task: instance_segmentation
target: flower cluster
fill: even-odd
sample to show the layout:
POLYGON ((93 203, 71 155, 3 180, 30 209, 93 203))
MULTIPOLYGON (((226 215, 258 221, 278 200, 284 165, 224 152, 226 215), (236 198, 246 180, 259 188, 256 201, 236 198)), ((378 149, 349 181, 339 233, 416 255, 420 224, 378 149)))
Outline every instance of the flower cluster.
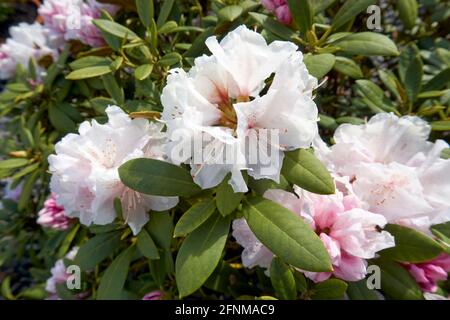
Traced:
POLYGON ((56 47, 60 47, 64 45, 67 40, 78 40, 85 44, 94 47, 99 47, 106 44, 99 30, 93 25, 92 20, 100 18, 102 9, 112 14, 118 10, 118 6, 102 4, 94 0, 45 0, 42 6, 39 7, 39 13, 42 17, 50 40, 56 47))
POLYGON ((344 124, 337 129, 334 135, 335 144, 329 148, 319 139, 315 142, 317 155, 328 167, 335 176, 348 177, 356 196, 368 204, 370 211, 383 215, 388 222, 409 226, 428 233, 430 225, 450 221, 450 198, 446 195, 450 194, 450 185, 446 179, 450 174, 450 160, 440 157, 442 150, 449 147, 444 140, 438 140, 434 143, 427 141, 431 128, 426 122, 417 117, 410 116, 398 117, 392 114, 381 113, 371 118, 367 124, 361 125, 344 124))
POLYGON ((158 123, 151 123, 144 119, 131 119, 123 110, 116 106, 109 106, 106 110, 108 117, 108 122, 102 125, 94 120, 90 122, 86 121, 80 125, 79 134, 69 134, 56 144, 55 148, 56 154, 49 157, 50 170, 52 174, 51 189, 55 193, 58 205, 64 206, 66 214, 70 217, 78 217, 81 223, 87 225, 94 224, 103 225, 113 222, 117 215, 114 205, 115 198, 121 199, 124 218, 136 235, 149 219, 147 211, 151 210, 164 211, 176 205, 178 201, 178 197, 160 197, 141 194, 126 187, 119 178, 118 168, 128 160, 145 157, 164 160, 165 156, 163 145, 165 141, 165 135, 161 132, 163 125, 158 123))
POLYGON ((248 190, 240 170, 247 169, 249 175, 257 179, 268 178, 278 182, 284 151, 300 148, 308 148, 317 134, 318 110, 312 99, 312 91, 317 85, 317 80, 309 74, 302 60, 302 54, 292 42, 275 41, 268 45, 262 36, 244 26, 240 26, 222 39, 220 44, 214 36, 207 39, 206 44, 212 55, 196 58, 194 67, 187 73, 182 69, 174 69, 169 76, 161 97, 163 108, 162 119, 167 126, 168 137, 174 146, 168 153, 174 163, 189 163, 192 168, 191 172, 195 182, 203 188, 210 188, 219 184, 227 174, 232 173, 230 182, 235 192, 244 192, 248 190), (207 141, 200 152, 203 160, 197 161, 191 153, 177 154, 180 145, 189 150, 192 142, 197 140, 207 141), (277 133, 268 137, 267 131, 277 133), (230 154, 234 161, 227 161, 230 154), (258 152, 251 153, 256 148, 258 152))
POLYGON ((26 68, 32 58, 36 63, 38 68, 38 76, 41 78, 44 72, 44 68, 40 66, 39 61, 46 57, 51 57, 54 61, 58 56, 60 51, 68 40, 77 40, 92 47, 99 47, 106 44, 100 32, 94 25, 91 20, 100 18, 102 9, 112 14, 116 13, 120 7, 100 3, 94 0, 45 0, 38 10, 38 12, 42 18, 43 24, 36 22, 32 24, 24 23, 11 27, 9 31, 10 36, 4 44, 0 45, 0 80, 11 79, 15 74, 16 69, 18 65, 26 68))
MULTIPOLYGON (((31 59, 38 61, 46 56, 50 56, 56 58, 58 54, 57 50, 50 45, 46 36, 46 32, 44 27, 38 23, 29 24, 25 23, 20 23, 19 25, 11 27, 9 30, 10 36, 4 44, 0 45, 0 79, 10 79, 15 73, 18 64, 27 67, 31 59)), ((40 74, 43 70, 39 69, 40 74)))

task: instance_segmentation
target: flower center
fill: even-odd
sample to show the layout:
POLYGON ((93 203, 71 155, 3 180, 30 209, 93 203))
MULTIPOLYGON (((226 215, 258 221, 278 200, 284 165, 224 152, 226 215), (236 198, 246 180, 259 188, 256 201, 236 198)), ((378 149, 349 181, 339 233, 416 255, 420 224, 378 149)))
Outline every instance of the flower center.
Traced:
POLYGON ((233 129, 233 131, 235 131, 237 127, 237 117, 233 104, 236 103, 242 102, 246 102, 250 101, 250 97, 248 96, 240 96, 235 99, 228 98, 228 100, 221 102, 217 105, 218 108, 221 112, 221 117, 218 123, 219 126, 222 126, 227 127, 233 129))

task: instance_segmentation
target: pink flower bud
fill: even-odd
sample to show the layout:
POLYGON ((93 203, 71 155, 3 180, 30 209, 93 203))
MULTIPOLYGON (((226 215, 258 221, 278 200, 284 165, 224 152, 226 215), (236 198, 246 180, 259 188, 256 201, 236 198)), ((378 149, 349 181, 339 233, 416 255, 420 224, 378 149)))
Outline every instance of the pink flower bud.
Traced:
POLYGON ((447 279, 448 272, 450 271, 450 255, 446 254, 442 254, 434 259, 428 262, 421 263, 415 264, 406 264, 405 267, 410 273, 421 287, 423 291, 432 293, 436 292, 438 288, 437 283, 438 281, 442 281, 447 279))

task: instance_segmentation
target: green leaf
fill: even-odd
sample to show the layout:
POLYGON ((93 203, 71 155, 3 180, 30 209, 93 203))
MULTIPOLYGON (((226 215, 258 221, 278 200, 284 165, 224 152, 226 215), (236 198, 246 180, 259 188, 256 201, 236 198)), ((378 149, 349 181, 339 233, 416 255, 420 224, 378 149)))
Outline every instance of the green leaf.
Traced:
POLYGON ((294 21, 298 25, 299 29, 302 33, 305 33, 312 28, 314 13, 313 2, 310 0, 305 0, 301 1, 295 0, 287 0, 288 6, 294 21))
POLYGON ((316 300, 324 300, 339 299, 343 297, 347 289, 347 285, 344 281, 337 279, 329 279, 315 285, 312 289, 311 299, 316 300))
POLYGON ((418 15, 418 5, 416 0, 397 0, 395 3, 397 9, 399 13, 399 16, 402 21, 404 25, 407 29, 412 29, 415 25, 418 15))
POLYGON ((136 6, 139 17, 145 27, 148 28, 151 26, 151 20, 153 19, 154 13, 154 7, 153 0, 136 0, 136 6))
POLYGON ((69 63, 70 68, 73 70, 84 69, 84 68, 100 66, 109 66, 111 63, 111 59, 103 57, 97 56, 86 56, 69 63))
POLYGON ((291 152, 286 152, 285 155, 281 172, 286 179, 292 183, 297 185, 302 188, 311 192, 321 194, 333 194, 335 191, 334 181, 327 169, 314 155, 314 154, 306 149, 299 149, 291 152))
POLYGON ((333 68, 337 71, 354 79, 359 79, 363 77, 363 74, 360 67, 359 67, 353 59, 345 58, 347 57, 336 56, 335 58, 335 62, 333 68))
POLYGON ((55 129, 62 133, 67 133, 74 132, 76 128, 76 124, 75 123, 63 110, 60 105, 56 105, 52 103, 49 106, 48 112, 49 116, 49 119, 51 123, 55 129))
POLYGON ((230 221, 228 217, 224 218, 219 215, 214 215, 199 228, 189 234, 182 244, 176 259, 176 279, 179 292, 180 298, 187 296, 198 290, 213 272, 219 262, 228 236, 230 221))
POLYGON ((174 236, 177 237, 184 236, 191 232, 197 228, 201 225, 215 212, 216 206, 214 199, 210 198, 210 199, 207 198, 202 200, 195 204, 187 211, 182 215, 175 227, 174 236))
POLYGON ((314 55, 308 54, 304 56, 304 62, 308 70, 313 76, 317 78, 321 78, 327 74, 333 67, 335 63, 335 57, 333 54, 326 53, 314 55))
POLYGON ((194 183, 190 174, 186 169, 163 161, 152 159, 143 158, 129 161, 122 165, 119 169, 119 175, 122 182, 128 187, 136 191, 146 194, 162 196, 190 196, 198 193, 201 189, 194 183))
POLYGON ((120 87, 112 73, 102 76, 103 85, 110 96, 115 100, 117 104, 122 105, 123 105, 125 98, 124 91, 122 87, 120 87))
POLYGON ((406 269, 395 262, 378 259, 373 263, 379 266, 381 271, 380 280, 381 278, 381 290, 392 299, 403 300, 422 300, 423 298, 422 292, 418 285, 406 269))
POLYGON ((362 280, 354 282, 350 282, 348 283, 347 294, 351 300, 379 300, 379 299, 376 293, 376 290, 372 290, 368 288, 366 279, 362 279, 362 280))
POLYGON ((149 222, 146 227, 147 230, 154 241, 157 245, 159 247, 167 251, 170 249, 174 228, 173 221, 171 215, 167 212, 151 212, 151 218, 149 222))
POLYGON ((284 263, 280 258, 274 257, 271 264, 270 269, 270 279, 275 290, 276 295, 279 299, 288 300, 296 300, 297 296, 296 284, 294 276, 289 266, 284 263))
POLYGON ((434 121, 430 122, 431 126, 433 131, 449 131, 450 129, 450 120, 444 120, 440 121, 434 121))
POLYGON ((56 77, 59 75, 66 66, 66 62, 69 55, 69 50, 70 46, 71 45, 67 44, 57 60, 48 68, 47 74, 44 80, 44 86, 45 90, 50 90, 56 77))
POLYGON ((399 81, 392 71, 388 70, 378 70, 380 79, 387 88, 397 99, 401 101, 401 96, 399 91, 399 87, 401 87, 401 85, 399 81))
POLYGON ((121 298, 123 286, 124 286, 129 269, 129 265, 133 256, 135 251, 135 247, 131 246, 121 253, 111 264, 106 270, 100 280, 100 283, 98 288, 97 297, 98 300, 118 300, 121 298))
POLYGON ((446 159, 450 159, 450 148, 446 148, 442 150, 441 153, 441 158, 446 159))
POLYGON ((421 85, 423 72, 422 70, 423 66, 419 51, 414 45, 411 45, 403 51, 400 58, 402 65, 402 71, 404 87, 409 101, 412 103, 416 100, 419 93, 421 89, 421 85))
POLYGON ((104 32, 113 35, 122 39, 126 39, 130 40, 139 39, 139 37, 131 30, 120 24, 113 21, 108 20, 104 19, 94 19, 92 21, 94 25, 104 32))
POLYGON ((439 238, 440 238, 443 236, 444 236, 448 239, 450 239, 450 222, 445 222, 447 223, 436 224, 438 225, 433 225, 431 228, 432 233, 439 238))
POLYGON ((397 111, 393 103, 388 99, 384 95, 384 91, 377 85, 369 80, 361 79, 356 81, 356 86, 360 91, 360 95, 364 97, 374 105, 378 108, 384 111, 388 112, 397 111))
POLYGON ((271 18, 266 15, 254 12, 250 12, 249 15, 252 19, 262 26, 265 30, 266 29, 275 35, 284 40, 289 40, 295 35, 294 31, 271 18))
POLYGON ((331 27, 335 30, 339 28, 345 24, 349 21, 353 19, 360 13, 364 11, 371 5, 375 4, 378 1, 374 0, 347 0, 338 11, 334 17, 332 23, 331 27))
POLYGON ((384 35, 373 32, 362 32, 358 33, 353 33, 338 40, 333 43, 333 45, 338 47, 343 52, 347 54, 353 55, 376 56, 395 56, 399 54, 396 46, 394 42, 384 35))
POLYGON ((151 73, 153 69, 153 65, 151 64, 145 64, 136 68, 134 74, 136 79, 140 81, 141 81, 147 78, 151 73))
POLYGON ((239 18, 243 11, 243 7, 236 5, 231 5, 223 8, 218 11, 217 15, 220 21, 224 21, 231 22, 239 18))
POLYGON ((1 161, 0 162, 0 169, 4 170, 5 169, 14 169, 19 168, 25 166, 29 163, 29 159, 21 158, 17 158, 15 159, 9 159, 1 161))
POLYGON ((158 62, 159 65, 168 67, 178 63, 182 60, 182 56, 178 53, 176 52, 172 52, 163 56, 158 62))
POLYGON ((169 16, 171 11, 172 11, 173 3, 174 5, 175 0, 165 0, 164 2, 163 0, 162 6, 159 13, 157 21, 157 27, 158 29, 163 26, 169 16))
POLYGON ((246 201, 243 207, 244 216, 250 228, 258 239, 277 256, 295 267, 305 270, 319 272, 332 270, 332 268, 329 256, 322 242, 308 224, 300 217, 291 211, 276 203, 261 197, 255 197, 246 201))
POLYGON ((217 208, 222 215, 226 216, 232 213, 239 205, 245 193, 235 193, 233 189, 229 183, 228 183, 230 175, 228 174, 225 178, 219 185, 217 189, 216 196, 216 200, 217 208))
POLYGON ((420 232, 410 228, 393 224, 388 224, 385 228, 385 230, 391 233, 395 239, 395 247, 382 250, 380 253, 383 257, 388 257, 398 261, 416 263, 423 262, 432 259, 437 256, 442 252, 441 246, 431 238, 420 232))
POLYGON ((110 67, 109 65, 107 66, 99 66, 91 67, 80 69, 73 71, 66 76, 66 79, 71 80, 77 80, 91 78, 96 77, 107 74, 112 72, 110 67))
POLYGON ((137 246, 142 255, 149 259, 159 259, 159 255, 158 250, 153 240, 145 229, 142 229, 139 233, 137 237, 137 246))
POLYGON ((102 233, 95 236, 82 245, 81 245, 75 258, 75 264, 79 266, 83 270, 87 271, 92 269, 96 266, 106 258, 119 246, 120 242, 120 232, 111 232, 109 233, 102 233))
POLYGON ((448 68, 440 72, 428 81, 423 87, 423 91, 428 91, 439 90, 446 86, 450 83, 450 68, 448 68))
POLYGON ((32 193, 35 186, 36 181, 38 180, 39 176, 42 173, 39 171, 35 171, 25 179, 19 199, 18 203, 18 207, 19 211, 23 211, 30 202, 30 198, 32 197, 32 193))

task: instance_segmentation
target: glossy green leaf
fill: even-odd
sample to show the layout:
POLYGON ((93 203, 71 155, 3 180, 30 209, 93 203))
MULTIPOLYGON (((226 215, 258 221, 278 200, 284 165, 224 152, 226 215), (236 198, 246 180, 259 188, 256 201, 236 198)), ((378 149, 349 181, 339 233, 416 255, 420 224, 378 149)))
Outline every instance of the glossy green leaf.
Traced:
POLYGON ((176 280, 180 298, 188 296, 200 288, 214 271, 220 260, 228 235, 230 223, 230 219, 218 215, 213 216, 201 226, 190 234, 184 241, 181 246, 176 259, 176 280))
POLYGON ((271 264, 270 269, 270 279, 275 290, 276 295, 279 299, 288 300, 296 300, 297 296, 296 284, 294 276, 289 266, 284 263, 279 257, 274 257, 271 264))
POLYGON ((70 73, 66 76, 66 79, 71 80, 78 80, 91 78, 96 77, 107 74, 112 72, 112 71, 109 65, 107 66, 97 66, 84 68, 75 70, 70 73))
POLYGON ((101 30, 106 33, 113 35, 122 39, 129 39, 127 40, 139 39, 139 38, 133 31, 122 25, 113 21, 108 20, 104 19, 94 19, 96 20, 92 20, 93 24, 95 25, 101 30))
POLYGON ((299 1, 295 0, 287 0, 288 6, 292 15, 293 19, 298 26, 301 32, 305 33, 312 28, 314 13, 314 6, 313 8, 314 1, 308 0, 299 1))
POLYGON ((217 189, 216 196, 216 200, 217 208, 222 215, 226 216, 232 213, 239 205, 245 193, 239 193, 235 192, 229 183, 228 183, 230 175, 227 175, 223 181, 219 185, 217 189))
POLYGON ((125 185, 134 190, 145 194, 163 196, 190 196, 199 192, 200 188, 194 183, 190 174, 186 169, 163 161, 152 159, 143 158, 129 161, 122 165, 119 169, 119 175, 121 180, 125 185))
POLYGON ((216 209, 216 204, 213 198, 208 198, 202 200, 195 204, 187 211, 183 214, 178 222, 175 227, 174 236, 177 237, 184 236, 191 232, 197 228, 202 224, 214 213, 216 209))
POLYGON ((285 155, 281 172, 286 179, 292 183, 297 185, 304 189, 314 193, 323 194, 333 194, 335 191, 334 181, 325 166, 316 158, 312 152, 306 149, 299 149, 291 152, 286 152, 285 155))
POLYGON ((359 67, 353 59, 351 59, 344 57, 340 56, 336 56, 335 58, 335 62, 333 68, 337 71, 354 79, 359 79, 363 77, 363 74, 360 67, 359 67))
POLYGON ((337 279, 329 279, 315 285, 312 289, 311 299, 316 300, 323 300, 338 299, 342 299, 347 289, 347 285, 344 281, 337 279))
POLYGON ((418 16, 418 5, 416 0, 397 0, 395 3, 397 9, 399 13, 399 16, 403 23, 406 28, 411 29, 414 27, 418 16))
POLYGON ((147 78, 151 73, 153 69, 153 65, 151 64, 145 64, 136 68, 134 72, 135 78, 140 81, 141 81, 147 78))
POLYGON ((314 55, 308 54, 304 56, 304 62, 308 70, 313 76, 317 78, 321 78, 327 74, 333 67, 335 63, 335 56, 332 54, 326 53, 324 54, 320 54, 314 55))
POLYGON ((354 282, 348 282, 347 294, 351 301, 352 300, 380 300, 377 295, 375 290, 369 289, 367 285, 367 281, 366 279, 362 279, 362 280, 354 282))
POLYGON ((243 7, 236 5, 230 5, 232 6, 227 6, 219 10, 217 14, 219 19, 222 21, 226 21, 231 22, 239 18, 243 11, 243 7))
POLYGON ((153 19, 154 13, 154 7, 153 0, 136 0, 136 6, 138 14, 142 22, 145 27, 149 28, 151 24, 151 20, 153 19))
POLYGON ((110 232, 108 233, 102 233, 95 236, 90 239, 82 245, 81 245, 75 258, 75 264, 79 266, 84 271, 91 270, 111 254, 117 248, 120 243, 120 232, 110 232))
POLYGON ((254 197, 244 203, 243 210, 244 216, 250 228, 259 240, 277 256, 295 267, 305 270, 318 272, 323 271, 330 271, 332 267, 329 256, 320 239, 305 221, 301 217, 280 205, 272 201, 259 197, 254 197))
POLYGON ((142 229, 139 233, 137 237, 137 246, 142 255, 149 259, 159 259, 159 255, 158 250, 153 240, 145 229, 142 229))
POLYGON ((135 246, 130 246, 117 257, 106 270, 100 279, 100 283, 98 288, 97 297, 98 300, 117 300, 121 299, 122 293, 123 288, 129 271, 129 265, 134 254, 135 250, 135 246))
POLYGON ((386 36, 378 33, 372 32, 362 32, 358 33, 353 33, 338 40, 333 43, 333 45, 338 47, 343 52, 347 54, 353 55, 376 56, 395 56, 399 54, 395 43, 386 36))

